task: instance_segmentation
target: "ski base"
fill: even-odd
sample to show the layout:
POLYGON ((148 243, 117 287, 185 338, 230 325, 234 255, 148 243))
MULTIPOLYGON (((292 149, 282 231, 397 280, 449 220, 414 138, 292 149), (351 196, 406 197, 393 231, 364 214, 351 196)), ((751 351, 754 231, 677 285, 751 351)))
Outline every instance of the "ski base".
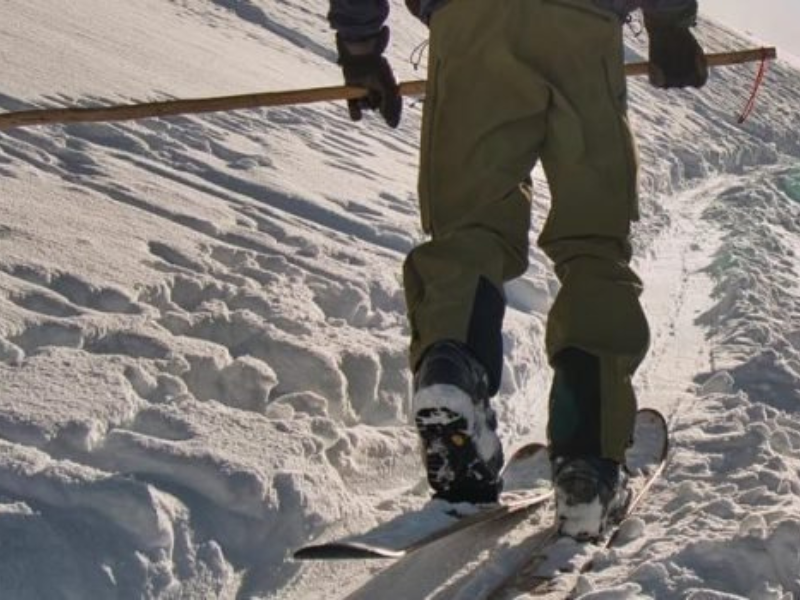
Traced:
POLYGON ((501 600, 524 594, 528 596, 563 599, 573 597, 581 576, 592 569, 597 550, 611 548, 619 541, 624 531, 624 520, 634 513, 665 468, 669 450, 668 428, 665 419, 658 411, 651 409, 642 409, 637 414, 634 442, 627 454, 626 461, 630 476, 631 499, 624 512, 615 523, 610 524, 599 540, 592 543, 582 542, 560 535, 556 523, 536 533, 529 544, 529 557, 525 563, 497 585, 488 596, 492 600, 501 600))
POLYGON ((534 442, 515 451, 503 469, 504 491, 498 504, 478 506, 465 503, 455 504, 439 500, 432 500, 419 510, 404 514, 367 532, 324 543, 305 546, 294 553, 294 558, 300 560, 387 559, 401 558, 440 539, 472 527, 526 513, 547 502, 553 495, 549 485, 549 460, 546 446, 534 442))
MULTIPOLYGON (((513 454, 504 469, 505 490, 498 504, 483 506, 450 503, 434 499, 417 511, 403 514, 367 532, 300 548, 293 556, 298 560, 399 559, 444 538, 483 524, 504 521, 515 516, 523 517, 540 508, 552 508, 553 491, 550 481, 550 466, 547 448, 541 444, 528 444, 513 454)), ((602 538, 592 545, 561 537, 555 523, 535 533, 530 558, 524 566, 498 585, 489 597, 502 598, 513 589, 542 595, 564 586, 566 575, 574 575, 575 579, 592 568, 593 549, 612 546, 620 533, 619 522, 609 527, 602 538)), ((620 521, 633 513, 664 468, 668 451, 668 434, 666 422, 660 412, 644 408, 637 413, 634 441, 626 456, 626 463, 631 475, 632 498, 620 521)))

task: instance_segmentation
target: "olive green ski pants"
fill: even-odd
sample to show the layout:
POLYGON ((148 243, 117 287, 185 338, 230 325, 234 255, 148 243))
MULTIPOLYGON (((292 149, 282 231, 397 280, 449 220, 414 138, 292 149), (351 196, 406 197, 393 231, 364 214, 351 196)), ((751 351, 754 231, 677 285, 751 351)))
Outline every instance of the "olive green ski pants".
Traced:
POLYGON ((630 222, 638 218, 636 185, 637 157, 626 117, 626 90, 621 23, 616 15, 595 7, 591 0, 452 0, 433 15, 430 25, 429 67, 421 144, 419 191, 423 229, 431 236, 409 254, 403 270, 411 332, 411 364, 415 367, 430 344, 447 339, 465 343, 488 369, 493 394, 498 390, 502 368, 503 283, 523 274, 527 270, 531 219, 530 174, 538 159, 542 161, 553 202, 537 243, 554 263, 561 286, 547 319, 546 348, 551 361, 561 349, 576 348, 599 358, 601 387, 600 430, 603 455, 621 461, 633 428, 636 404, 631 378, 648 347, 648 326, 639 302, 641 282, 631 269, 630 222))

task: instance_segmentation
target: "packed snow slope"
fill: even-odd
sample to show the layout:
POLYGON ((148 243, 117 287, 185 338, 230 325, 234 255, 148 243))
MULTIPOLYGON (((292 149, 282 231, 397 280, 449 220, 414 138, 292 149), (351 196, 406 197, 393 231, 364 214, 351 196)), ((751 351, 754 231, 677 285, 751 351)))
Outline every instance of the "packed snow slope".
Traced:
MULTIPOLYGON (((0 598, 476 598, 524 558, 526 525, 435 548, 401 563, 305 564, 289 558, 298 545, 368 527, 424 502, 427 495, 408 414, 407 331, 399 273, 404 254, 424 237, 418 225, 415 188, 420 102, 408 102, 402 127, 392 132, 375 118, 353 125, 342 105, 329 104, 125 123, 38 127, 0 134, 0 598)), ((631 80, 630 104, 641 152, 642 221, 636 231, 637 267, 648 287, 644 299, 652 324, 653 348, 637 379, 642 405, 660 408, 671 420, 674 450, 665 476, 632 522, 626 544, 597 558, 593 573, 579 581, 579 591, 595 598, 800 598, 800 171, 800 73, 779 62, 771 68, 754 115, 742 126, 734 119, 747 100, 755 72, 753 64, 715 71, 706 90, 663 93, 631 80)), ((0 8, 0 110, 99 104, 315 87, 340 83, 323 2, 252 0, 76 0, 56 6, 48 0, 6 0, 0 8)), ((549 373, 543 353, 543 323, 557 284, 544 257, 533 247, 529 272, 508 287, 505 377, 498 403, 507 447, 543 437, 549 373)), ((423 78, 407 59, 427 35, 394 1, 392 58, 402 79, 423 78)), ((731 32, 703 20, 700 36, 709 51, 735 50, 745 43, 731 32)), ((536 170, 535 223, 540 225, 549 205, 546 185, 536 170)), ((629 31, 629 59, 644 58, 646 39, 629 31)))

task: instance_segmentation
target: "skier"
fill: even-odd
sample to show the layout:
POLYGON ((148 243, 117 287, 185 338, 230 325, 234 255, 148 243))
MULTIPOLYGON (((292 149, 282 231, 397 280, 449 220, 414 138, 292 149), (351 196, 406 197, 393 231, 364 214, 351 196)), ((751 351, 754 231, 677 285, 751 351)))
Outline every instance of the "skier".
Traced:
MULTIPOLYGON (((407 0, 407 5, 430 29, 429 66, 422 127, 419 191, 422 225, 431 238, 411 251, 404 264, 404 282, 411 333, 410 360, 414 375, 413 411, 424 452, 428 480, 438 498, 456 502, 495 502, 501 489, 502 450, 490 401, 500 387, 503 354, 501 329, 505 308, 503 284, 527 271, 530 216, 531 172, 537 160, 542 160, 553 202, 537 243, 552 261, 561 286, 547 319, 546 348, 554 374, 549 396, 548 435, 561 531, 577 537, 597 535, 627 497, 624 455, 632 435, 637 404, 631 378, 648 350, 649 330, 639 299, 643 284, 631 268, 630 224, 638 218, 636 152, 626 117, 626 89, 622 27, 632 9, 642 8, 649 38, 650 82, 660 88, 702 87, 709 76, 704 54, 690 29, 696 22, 697 0, 407 0)), ((400 122, 402 105, 392 68, 383 55, 389 42, 388 0, 331 0, 330 16, 346 84, 368 89, 367 98, 348 101, 351 119, 358 121, 364 110, 378 110, 391 128, 400 122)))

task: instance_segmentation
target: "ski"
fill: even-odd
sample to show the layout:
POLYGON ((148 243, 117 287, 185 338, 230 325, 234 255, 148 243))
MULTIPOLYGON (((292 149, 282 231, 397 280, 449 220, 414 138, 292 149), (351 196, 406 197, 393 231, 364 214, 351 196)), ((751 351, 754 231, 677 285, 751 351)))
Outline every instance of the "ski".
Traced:
POLYGON ((528 596, 557 599, 574 597, 580 576, 592 570, 597 549, 610 549, 619 541, 622 522, 636 511, 665 468, 669 450, 668 426, 660 412, 650 409, 642 409, 637 414, 634 442, 626 457, 626 463, 631 475, 630 481, 632 496, 621 520, 610 527, 598 543, 580 542, 561 536, 555 523, 536 533, 526 548, 529 557, 524 564, 496 585, 488 595, 489 600, 500 600, 522 594, 528 596))
POLYGON ((482 524, 506 519, 516 515, 522 516, 549 501, 553 495, 550 485, 550 469, 547 447, 537 443, 530 443, 517 450, 506 463, 503 472, 504 490, 499 503, 485 506, 477 506, 469 504, 455 504, 439 500, 432 500, 419 510, 404 514, 367 532, 350 536, 340 539, 302 547, 293 554, 296 560, 375 559, 398 559, 448 536, 482 524))

